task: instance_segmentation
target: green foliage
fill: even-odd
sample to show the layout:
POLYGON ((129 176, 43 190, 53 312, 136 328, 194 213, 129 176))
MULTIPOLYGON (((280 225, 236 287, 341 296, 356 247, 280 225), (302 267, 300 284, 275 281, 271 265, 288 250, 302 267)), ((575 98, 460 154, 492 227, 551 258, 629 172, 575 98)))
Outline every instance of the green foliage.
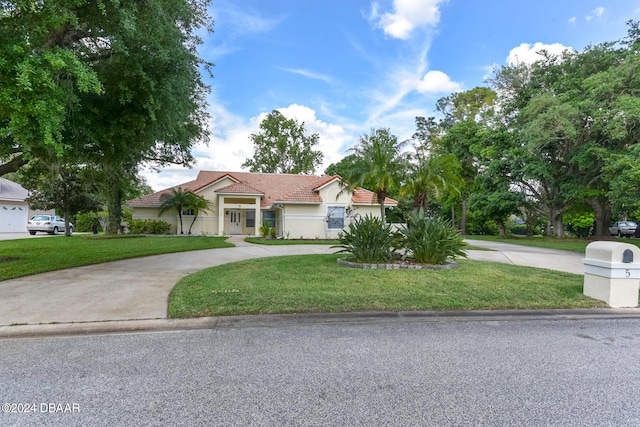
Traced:
POLYGON ((208 212, 213 210, 214 206, 213 202, 202 197, 194 194, 186 208, 193 210, 193 219, 188 231, 188 234, 191 234, 192 227, 201 212, 208 212))
POLYGON ((563 221, 567 226, 567 230, 575 235, 576 237, 583 238, 590 236, 592 231, 595 220, 595 215, 591 212, 568 212, 563 215, 563 221))
MULTIPOLYGON (((31 193, 27 200, 31 208, 43 210, 54 209, 58 212, 68 221, 78 213, 93 212, 99 210, 99 204, 89 192, 89 185, 83 177, 81 168, 67 165, 57 164, 44 165, 42 162, 23 169, 20 173, 22 183, 31 193)), ((70 229, 66 228, 66 235, 70 236, 70 229)))
POLYGON ((380 218, 368 214, 364 217, 356 218, 349 224, 347 229, 343 231, 339 239, 339 244, 332 247, 341 249, 336 253, 350 253, 356 262, 367 263, 382 263, 392 259, 396 240, 390 225, 388 225, 380 218))
POLYGON ((271 227, 269 222, 265 221, 263 221, 260 226, 259 229, 259 231, 261 235, 263 238, 268 238, 266 237, 270 236, 271 227))
POLYGON ((428 218, 422 209, 415 214, 411 215, 406 226, 402 228, 399 232, 401 236, 401 245, 406 251, 405 256, 413 257, 418 262, 424 264, 444 264, 448 258, 463 257, 467 257, 464 248, 466 244, 458 231, 451 226, 450 222, 439 218, 428 218))
POLYGON ((159 210, 158 217, 168 210, 176 210, 179 217, 180 229, 178 234, 184 234, 183 227, 183 210, 187 209, 193 203, 195 195, 192 193, 180 187, 172 188, 169 193, 165 193, 160 196, 161 205, 159 210))
POLYGON ((100 217, 98 213, 92 212, 88 212, 84 213, 81 213, 76 216, 74 224, 76 231, 81 232, 91 232, 96 231, 100 231, 101 227, 100 221, 100 217))
POLYGON ((0 18, 0 147, 0 175, 32 163, 53 164, 60 159, 95 171, 109 210, 108 231, 114 233, 120 228, 121 203, 127 196, 127 190, 142 163, 162 166, 170 163, 189 164, 194 160, 190 150, 197 141, 208 141, 207 86, 202 79, 201 68, 210 69, 211 65, 198 56, 197 46, 201 43, 202 29, 213 30, 208 12, 209 0, 148 0, 142 8, 139 3, 114 0, 32 1, 2 2, 0 18))
POLYGON ((358 145, 349 150, 354 156, 354 161, 351 168, 345 171, 349 174, 344 177, 347 190, 353 190, 358 187, 363 187, 372 191, 376 194, 376 200, 380 208, 381 219, 385 222, 385 214, 384 201, 389 194, 398 190, 404 177, 407 164, 406 156, 402 152, 402 148, 407 144, 398 141, 396 136, 391 134, 388 129, 372 130, 370 134, 361 136, 358 145))
POLYGON ((416 210, 420 209, 429 210, 429 198, 440 199, 445 194, 449 194, 456 197, 461 195, 461 190, 465 184, 461 177, 461 164, 453 154, 434 154, 418 150, 415 158, 415 162, 411 164, 409 175, 400 193, 413 196, 413 208, 416 210))
POLYGON ((344 178, 350 175, 350 170, 353 168, 356 161, 356 156, 353 154, 349 154, 341 159, 339 162, 330 164, 325 170, 324 173, 331 176, 338 175, 344 178))
POLYGON ((312 149, 318 144, 319 134, 305 135, 304 123, 299 123, 294 119, 287 119, 278 110, 273 110, 261 123, 259 132, 250 136, 254 146, 254 157, 246 160, 241 167, 249 168, 250 172, 271 173, 302 174, 312 174, 322 162, 323 156, 322 152, 312 149))
POLYGON ((156 235, 165 234, 169 234, 170 224, 165 221, 148 219, 133 219, 129 221, 129 232, 132 234, 151 234, 156 235))
POLYGON ((527 228, 526 224, 512 224, 509 229, 509 230, 512 235, 525 236, 526 236, 527 232, 527 228))

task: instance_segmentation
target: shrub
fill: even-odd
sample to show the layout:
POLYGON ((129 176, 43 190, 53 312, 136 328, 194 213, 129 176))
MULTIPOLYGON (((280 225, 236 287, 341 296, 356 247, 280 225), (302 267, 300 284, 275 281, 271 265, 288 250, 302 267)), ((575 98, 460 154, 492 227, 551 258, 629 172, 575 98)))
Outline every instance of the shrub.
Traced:
POLYGON ((270 225, 267 221, 263 221, 260 226, 259 229, 259 231, 261 235, 263 238, 266 238, 271 235, 270 234, 271 229, 270 225))
POLYGON ((100 217, 99 217, 98 213, 90 212, 81 213, 76 216, 75 223, 74 222, 76 231, 81 232, 92 232, 95 226, 97 230, 101 229, 100 220, 99 222, 100 217))
POLYGON ((170 224, 165 221, 160 220, 144 219, 131 219, 129 222, 129 232, 133 234, 168 234, 170 229, 170 224))
POLYGON ((428 218, 421 209, 417 214, 411 215, 406 225, 399 232, 401 236, 401 245, 406 251, 405 256, 412 256, 418 263, 425 264, 444 264, 448 258, 457 256, 466 257, 466 253, 463 249, 466 244, 458 231, 452 227, 449 221, 438 218, 428 218))
POLYGON ((393 258, 395 237, 390 225, 385 224, 380 218, 367 214, 365 217, 356 218, 348 225, 348 229, 343 232, 339 238, 339 244, 332 247, 341 249, 336 253, 348 253, 352 255, 356 262, 365 263, 380 263, 388 261, 393 258))
POLYGON ((515 224, 510 227, 510 233, 514 235, 519 235, 526 236, 527 234, 527 228, 526 224, 515 224))

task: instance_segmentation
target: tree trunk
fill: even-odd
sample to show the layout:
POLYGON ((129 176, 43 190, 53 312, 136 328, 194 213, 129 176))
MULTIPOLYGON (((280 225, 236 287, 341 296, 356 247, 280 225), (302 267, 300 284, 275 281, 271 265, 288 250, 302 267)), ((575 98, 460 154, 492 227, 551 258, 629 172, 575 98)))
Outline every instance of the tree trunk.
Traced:
POLYGON ((108 210, 107 226, 105 232, 108 234, 119 234, 122 216, 121 195, 121 191, 119 178, 115 175, 110 175, 110 181, 107 210, 108 210))
POLYGON ((467 199, 463 199, 462 201, 461 210, 461 222, 460 226, 461 234, 463 235, 467 235, 467 199))
POLYGON ((593 209, 595 217, 595 225, 594 236, 608 236, 608 230, 611 220, 611 208, 609 200, 605 197, 599 197, 595 198, 590 198, 585 200, 593 209))
POLYGON ((454 227, 456 226, 455 219, 455 208, 453 205, 451 208, 451 221, 452 227, 456 228, 454 227))
POLYGON ((553 227, 553 235, 558 238, 565 238, 564 229, 562 218, 564 209, 555 207, 550 207, 550 215, 549 219, 553 227))
POLYGON ((377 199, 380 206, 380 211, 382 222, 386 225, 385 205, 384 205, 387 194, 387 190, 382 190, 377 193, 377 199))
POLYGON ((496 221, 499 231, 499 236, 503 238, 506 238, 507 236, 506 232, 506 228, 504 220, 500 219, 496 221))

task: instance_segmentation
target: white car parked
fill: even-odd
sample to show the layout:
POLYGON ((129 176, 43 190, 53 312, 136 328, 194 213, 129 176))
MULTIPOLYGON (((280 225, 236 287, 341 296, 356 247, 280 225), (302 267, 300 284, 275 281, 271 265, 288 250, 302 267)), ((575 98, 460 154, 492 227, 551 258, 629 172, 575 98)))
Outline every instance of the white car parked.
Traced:
MULTIPOLYGON (((37 215, 28 220, 27 229, 31 235, 35 235, 39 231, 48 233, 54 235, 65 231, 65 222, 63 218, 53 215, 37 215)), ((73 224, 69 223, 70 233, 72 233, 74 228, 73 224)))

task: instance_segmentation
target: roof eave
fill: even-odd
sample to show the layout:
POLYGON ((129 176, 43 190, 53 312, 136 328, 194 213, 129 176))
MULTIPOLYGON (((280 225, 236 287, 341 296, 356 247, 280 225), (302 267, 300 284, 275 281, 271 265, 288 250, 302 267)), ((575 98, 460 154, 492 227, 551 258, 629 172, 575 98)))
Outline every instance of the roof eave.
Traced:
POLYGON ((312 205, 317 205, 322 204, 322 201, 289 201, 277 200, 271 203, 273 204, 293 204, 312 205))

